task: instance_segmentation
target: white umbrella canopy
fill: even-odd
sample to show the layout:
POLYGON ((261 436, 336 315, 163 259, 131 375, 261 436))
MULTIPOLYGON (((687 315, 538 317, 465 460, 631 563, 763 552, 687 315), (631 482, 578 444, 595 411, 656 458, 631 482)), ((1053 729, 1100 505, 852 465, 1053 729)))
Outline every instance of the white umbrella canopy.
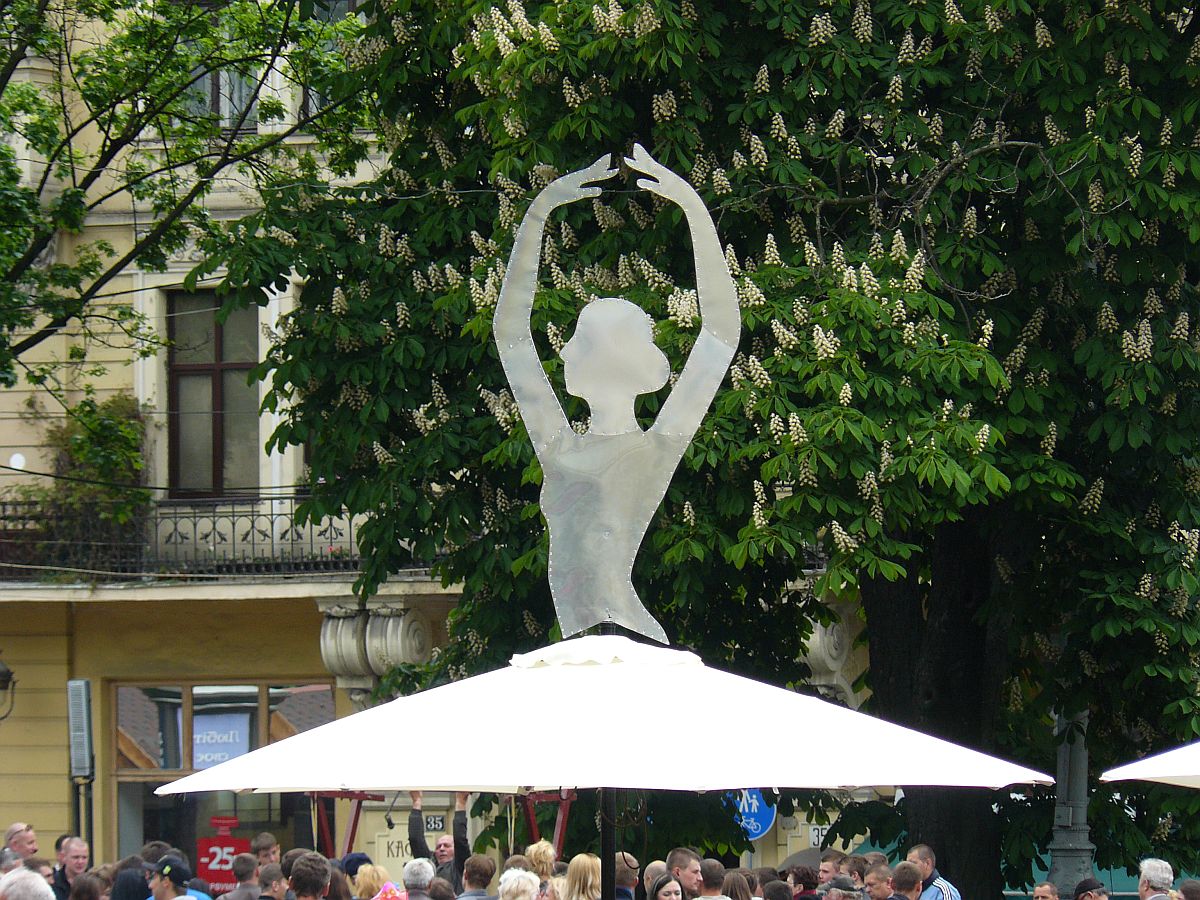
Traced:
POLYGON ((1099 777, 1104 782, 1135 780, 1149 781, 1191 788, 1200 788, 1200 741, 1167 751, 1108 770, 1099 777))
POLYGON ((392 701, 294 736, 158 788, 159 794, 220 790, 268 792, 328 790, 448 790, 512 793, 573 787, 705 791, 757 786, 827 788, 898 785, 952 785, 996 788, 1015 783, 1053 783, 1051 776, 814 698, 707 667, 694 653, 644 645, 619 636, 587 636, 514 657, 508 667, 392 701), (652 736, 620 735, 610 725, 621 713, 658 705, 665 710, 684 709, 689 698, 705 708, 735 711, 751 720, 773 721, 772 738, 751 746, 733 739, 692 739, 694 717, 666 715, 652 736), (551 708, 562 743, 558 748, 539 747, 527 716, 509 713, 512 709, 551 708), (478 735, 431 733, 430 724, 448 721, 479 727, 478 735))

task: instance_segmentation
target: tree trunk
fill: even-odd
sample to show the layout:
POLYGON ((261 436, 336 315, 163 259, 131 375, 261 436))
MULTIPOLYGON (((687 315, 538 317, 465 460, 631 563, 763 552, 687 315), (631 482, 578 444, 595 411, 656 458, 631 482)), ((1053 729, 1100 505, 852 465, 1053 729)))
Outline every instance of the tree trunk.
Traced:
MULTIPOLYGON (((1001 685, 1007 669, 1007 621, 990 610, 991 554, 976 520, 968 520, 938 526, 931 542, 928 583, 919 584, 911 571, 908 580, 884 586, 875 582, 862 585, 870 641, 872 709, 881 716, 984 752, 992 748, 1001 685)), ((909 844, 928 843, 935 851, 939 870, 970 900, 1001 897, 999 824, 992 810, 992 792, 975 789, 905 787, 909 844)))

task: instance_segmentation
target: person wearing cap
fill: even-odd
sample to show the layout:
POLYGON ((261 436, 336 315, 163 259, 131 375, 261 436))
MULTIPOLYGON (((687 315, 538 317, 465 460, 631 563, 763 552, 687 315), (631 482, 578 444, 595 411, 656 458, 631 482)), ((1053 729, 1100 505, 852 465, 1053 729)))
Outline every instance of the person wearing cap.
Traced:
POLYGON ((363 852, 351 852, 342 857, 341 862, 342 870, 347 877, 352 882, 354 881, 360 868, 364 865, 371 865, 372 861, 369 855, 363 852))
POLYGON ((149 886, 153 900, 173 900, 187 894, 187 883, 193 876, 187 865, 178 857, 167 855, 154 864, 145 864, 150 870, 149 886))
POLYGON ((1073 900, 1104 900, 1108 895, 1108 890, 1100 880, 1093 877, 1082 879, 1075 887, 1073 893, 1073 900))
POLYGON ((22 860, 38 855, 38 845, 35 830, 26 822, 15 822, 6 829, 4 847, 13 850, 22 860))

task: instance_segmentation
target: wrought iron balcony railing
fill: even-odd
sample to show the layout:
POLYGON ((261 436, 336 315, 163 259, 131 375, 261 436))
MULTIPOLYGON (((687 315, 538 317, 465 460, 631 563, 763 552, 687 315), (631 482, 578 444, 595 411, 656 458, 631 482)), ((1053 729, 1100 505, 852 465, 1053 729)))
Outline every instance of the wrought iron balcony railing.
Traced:
POLYGON ((285 575, 356 572, 359 564, 354 518, 347 516, 330 517, 314 524, 300 524, 294 512, 301 498, 291 496, 152 502, 121 523, 100 503, 67 505, 46 501, 0 500, 0 580, 68 582, 89 581, 124 581, 181 576, 219 577, 254 575, 285 575))

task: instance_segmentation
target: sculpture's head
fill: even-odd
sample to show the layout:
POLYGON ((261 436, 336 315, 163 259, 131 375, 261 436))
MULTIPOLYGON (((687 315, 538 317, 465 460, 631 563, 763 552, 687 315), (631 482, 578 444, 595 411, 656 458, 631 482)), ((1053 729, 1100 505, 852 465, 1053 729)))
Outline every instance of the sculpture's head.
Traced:
POLYGON ((653 342, 653 321, 640 307, 622 298, 602 298, 587 304, 581 312, 573 336, 559 351, 564 364, 565 387, 568 392, 587 401, 592 408, 609 403, 625 404, 638 395, 659 390, 666 384, 671 372, 666 356, 653 342))

